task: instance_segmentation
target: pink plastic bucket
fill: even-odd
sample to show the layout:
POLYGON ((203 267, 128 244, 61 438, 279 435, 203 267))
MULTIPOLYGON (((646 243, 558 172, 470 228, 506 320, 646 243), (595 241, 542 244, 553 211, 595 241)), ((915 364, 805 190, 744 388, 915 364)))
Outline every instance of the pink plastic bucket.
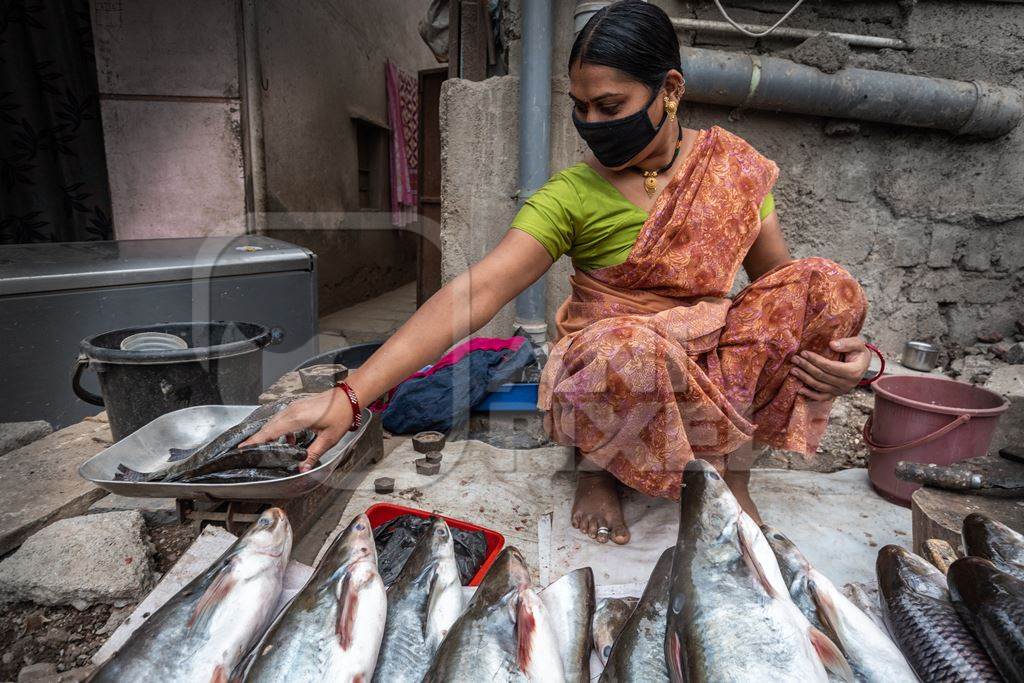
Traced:
POLYGON ((870 452, 869 465, 869 478, 876 491, 888 500, 909 507, 912 493, 920 486, 896 479, 894 472, 896 462, 905 461, 946 465, 968 458, 986 455, 1000 416, 1010 405, 998 394, 967 383, 931 376, 902 376, 888 375, 880 378, 871 385, 875 394, 874 409, 864 426, 863 435, 870 452))

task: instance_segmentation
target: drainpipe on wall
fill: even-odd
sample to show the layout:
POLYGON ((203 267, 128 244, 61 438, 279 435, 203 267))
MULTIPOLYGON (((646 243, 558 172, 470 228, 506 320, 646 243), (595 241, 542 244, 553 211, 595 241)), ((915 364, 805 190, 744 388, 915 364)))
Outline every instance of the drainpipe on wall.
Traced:
MULTIPOLYGON (((553 21, 551 0, 522 0, 522 31, 521 64, 519 84, 519 158, 518 201, 520 205, 548 180, 550 155, 551 65, 553 21)), ((544 344, 547 339, 546 306, 546 274, 515 299, 515 325, 522 328, 537 345, 544 344)))
POLYGON ((245 127, 243 146, 250 198, 246 219, 246 230, 249 234, 266 232, 266 184, 262 106, 262 82, 259 58, 256 0, 242 0, 242 29, 243 93, 242 98, 245 127))
POLYGON ((780 58, 687 47, 681 49, 682 66, 686 81, 684 100, 726 106, 841 118, 937 129, 984 138, 1000 137, 1016 127, 1024 114, 1024 100, 1020 91, 977 81, 959 81, 847 67, 833 74, 780 58))

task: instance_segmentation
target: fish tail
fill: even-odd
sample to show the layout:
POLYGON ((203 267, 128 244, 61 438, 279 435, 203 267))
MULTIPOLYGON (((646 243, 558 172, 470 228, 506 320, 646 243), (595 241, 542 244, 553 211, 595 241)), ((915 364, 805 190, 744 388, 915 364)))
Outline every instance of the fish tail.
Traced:
POLYGON ((168 448, 169 455, 167 461, 170 462, 177 462, 188 458, 195 454, 198 449, 194 448, 185 449, 175 448, 168 448))
POLYGON ((119 464, 116 469, 114 479, 115 481, 138 482, 145 481, 147 476, 143 473, 128 467, 122 464, 119 464))

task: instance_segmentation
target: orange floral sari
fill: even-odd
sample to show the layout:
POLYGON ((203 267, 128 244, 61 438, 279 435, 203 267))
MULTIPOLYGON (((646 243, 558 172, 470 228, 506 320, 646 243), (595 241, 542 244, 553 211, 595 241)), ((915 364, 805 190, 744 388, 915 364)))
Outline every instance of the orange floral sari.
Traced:
POLYGON ((829 340, 858 334, 866 313, 866 301, 858 283, 836 263, 818 258, 796 260, 772 269, 731 299, 725 298, 760 228, 759 205, 776 180, 778 167, 737 137, 718 127, 700 133, 694 149, 657 199, 626 263, 589 272, 577 270, 571 278, 572 294, 557 312, 558 339, 542 377, 539 402, 549 434, 560 443, 577 446, 590 461, 604 468, 628 486, 650 495, 678 498, 683 466, 695 456, 723 463, 724 456, 751 440, 812 455, 824 431, 831 403, 814 401, 796 393, 801 383, 789 374, 792 355, 806 348, 835 359, 829 340))

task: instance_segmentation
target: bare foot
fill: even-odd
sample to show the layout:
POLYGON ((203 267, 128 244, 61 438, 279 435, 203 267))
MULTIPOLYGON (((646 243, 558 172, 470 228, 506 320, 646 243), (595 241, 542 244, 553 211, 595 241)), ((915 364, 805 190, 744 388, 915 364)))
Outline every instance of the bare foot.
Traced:
POLYGON ((617 544, 626 544, 630 539, 630 534, 625 524, 617 483, 614 477, 605 471, 588 471, 577 469, 577 488, 571 517, 573 526, 600 543, 605 543, 610 539, 617 544), (607 533, 598 534, 598 529, 608 529, 607 533))
POLYGON ((733 470, 727 469, 723 474, 723 479, 727 484, 743 511, 747 513, 760 527, 763 523, 762 519, 756 506, 749 493, 749 487, 750 473, 749 469, 745 470, 733 470))

